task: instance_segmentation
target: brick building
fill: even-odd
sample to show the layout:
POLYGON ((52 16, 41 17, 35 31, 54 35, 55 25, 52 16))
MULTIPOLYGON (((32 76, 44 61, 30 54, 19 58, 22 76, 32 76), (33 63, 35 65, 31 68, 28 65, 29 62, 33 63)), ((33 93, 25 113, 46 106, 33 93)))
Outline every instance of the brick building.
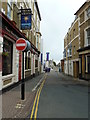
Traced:
POLYGON ((84 3, 75 14, 79 19, 79 47, 78 51, 79 55, 79 78, 86 79, 90 80, 90 1, 88 1, 84 3))
POLYGON ((64 72, 69 75, 76 77, 78 77, 78 76, 79 72, 78 74, 79 59, 78 52, 77 51, 79 47, 78 42, 79 37, 78 32, 78 18, 76 18, 73 23, 72 23, 70 28, 69 28, 67 33, 64 39, 64 72))
POLYGON ((76 77, 87 79, 90 79, 90 2, 85 2, 79 9, 75 14, 75 19, 71 25, 71 27, 69 28, 67 33, 64 39, 64 53, 63 51, 64 59, 64 72, 69 75, 76 77))

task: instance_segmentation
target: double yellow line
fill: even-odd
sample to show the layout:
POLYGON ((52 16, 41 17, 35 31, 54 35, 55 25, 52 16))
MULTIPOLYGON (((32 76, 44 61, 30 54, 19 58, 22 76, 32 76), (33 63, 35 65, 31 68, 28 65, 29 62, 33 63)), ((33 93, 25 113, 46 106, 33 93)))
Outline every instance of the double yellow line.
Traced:
POLYGON ((40 95, 42 89, 45 82, 45 79, 44 79, 37 91, 34 101, 31 113, 30 120, 32 120, 33 117, 35 120, 36 120, 37 116, 38 107, 40 95))

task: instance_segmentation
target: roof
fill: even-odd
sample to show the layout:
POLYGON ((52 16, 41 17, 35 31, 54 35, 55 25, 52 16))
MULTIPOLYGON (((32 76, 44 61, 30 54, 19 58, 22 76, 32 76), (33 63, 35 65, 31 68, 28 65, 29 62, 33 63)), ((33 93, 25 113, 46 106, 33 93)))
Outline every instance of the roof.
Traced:
POLYGON ((76 12, 74 15, 75 15, 82 9, 80 8, 84 8, 82 7, 89 1, 86 1, 76 12))
POLYGON ((40 20, 41 22, 41 17, 38 5, 38 4, 35 0, 35 3, 38 14, 40 20))

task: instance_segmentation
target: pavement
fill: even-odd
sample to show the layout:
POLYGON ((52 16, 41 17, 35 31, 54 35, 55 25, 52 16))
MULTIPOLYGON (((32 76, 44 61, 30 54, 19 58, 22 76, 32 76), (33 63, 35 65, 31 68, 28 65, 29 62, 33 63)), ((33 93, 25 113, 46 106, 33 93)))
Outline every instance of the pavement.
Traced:
POLYGON ((36 90, 34 91, 32 91, 33 89, 42 78, 43 78, 44 74, 42 74, 32 79, 25 82, 25 100, 21 100, 21 91, 20 93, 21 89, 21 85, 18 86, 14 88, 9 91, 6 92, 2 94, 2 116, 3 120, 5 118, 27 118, 29 116, 33 103, 36 92, 36 90))
MULTIPOLYGON (((30 116, 33 104, 37 90, 39 84, 43 79, 45 75, 44 73, 36 77, 25 82, 25 100, 22 101, 21 98, 21 85, 19 85, 11 90, 6 92, 1 95, 2 97, 2 118, 30 118, 30 116)), ((62 93, 63 89, 59 89, 59 87, 63 84, 66 89, 68 85, 71 86, 69 85, 78 86, 82 86, 77 88, 75 92, 76 93, 78 93, 78 90, 82 90, 82 95, 83 91, 85 96, 84 96, 79 99, 82 101, 82 105, 83 103, 88 101, 87 100, 83 98, 88 96, 85 94, 84 90, 88 90, 85 88, 88 86, 88 82, 84 80, 81 80, 83 81, 74 78, 70 76, 65 75, 62 73, 57 72, 59 71, 52 71, 49 73, 47 73, 47 79, 49 80, 46 80, 44 87, 41 92, 40 101, 39 106, 38 117, 44 117, 46 116, 42 116, 44 111, 47 113, 49 109, 49 108, 49 104, 51 108, 50 109, 53 109, 52 106, 54 107, 59 105, 60 96, 57 96, 57 94, 61 94, 62 93), (48 98, 48 96, 51 97, 48 102, 46 99, 48 98), (41 107, 40 109, 40 106, 43 106, 42 104, 42 101, 43 103, 45 108, 41 107), (55 99, 58 104, 55 103, 55 105, 54 105, 55 99), (50 100, 52 100, 52 103, 50 104, 50 100), (48 104, 48 108, 46 109, 45 110, 46 107, 48 104), (56 99, 51 98, 54 96, 56 99), (44 89, 48 89, 45 92, 44 89), (56 88, 57 83, 58 85, 56 88), (46 86, 48 87, 45 88, 45 86, 46 86), (58 82, 59 80, 60 84, 58 82), (47 85, 50 84, 50 86, 47 85), (57 92, 60 91, 62 91, 61 92, 57 92), (44 100, 43 102, 42 98, 44 100), (52 84, 52 88, 51 86, 52 84), (54 95, 53 93, 54 91, 54 95), (42 115, 41 114, 42 112, 42 115)), ((65 94, 68 98, 68 93, 66 94, 64 90, 63 94, 65 94)), ((54 113, 53 115, 51 114, 53 116, 51 117, 56 117, 54 113)), ((57 116, 60 117, 61 116, 58 116, 59 113, 57 112, 57 116)), ((87 115, 85 111, 85 114, 82 114, 86 116, 87 115)), ((84 105, 86 105, 85 110, 87 106, 87 104, 84 105)), ((71 88, 70 92, 72 90, 71 88)), ((57 111, 58 110, 54 109, 55 110, 57 111)), ((52 113, 55 112, 55 111, 52 112, 52 113)), ((79 93, 78 96, 79 98, 79 93)), ((49 115, 48 117, 50 117, 49 115)))

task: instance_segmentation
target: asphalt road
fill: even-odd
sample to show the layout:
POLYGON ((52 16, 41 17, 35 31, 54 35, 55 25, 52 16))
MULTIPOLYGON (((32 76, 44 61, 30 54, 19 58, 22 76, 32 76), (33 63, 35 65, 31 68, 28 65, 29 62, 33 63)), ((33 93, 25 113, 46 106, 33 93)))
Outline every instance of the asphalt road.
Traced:
POLYGON ((84 85, 77 84, 77 82, 73 82, 73 80, 69 80, 67 76, 62 76, 59 72, 53 71, 49 72, 51 73, 47 73, 47 77, 44 85, 41 92, 39 104, 37 116, 37 118, 88 118, 88 86, 84 85))

